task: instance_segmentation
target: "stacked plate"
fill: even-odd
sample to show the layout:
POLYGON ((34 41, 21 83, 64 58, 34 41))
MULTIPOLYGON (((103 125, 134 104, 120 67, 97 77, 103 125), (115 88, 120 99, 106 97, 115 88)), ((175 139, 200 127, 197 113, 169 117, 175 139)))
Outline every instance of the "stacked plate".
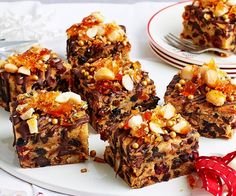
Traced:
POLYGON ((222 57, 218 56, 213 53, 193 54, 186 52, 182 51, 171 46, 165 41, 165 37, 169 32, 178 36, 181 34, 182 28, 182 15, 184 11, 184 7, 193 1, 184 1, 174 4, 163 9, 154 14, 150 19, 148 23, 147 29, 149 40, 149 44, 153 52, 160 58, 167 63, 173 66, 178 68, 182 68, 188 64, 202 65, 207 62, 208 62, 213 58, 218 66, 229 74, 233 77, 236 77, 236 54, 229 57, 222 57))

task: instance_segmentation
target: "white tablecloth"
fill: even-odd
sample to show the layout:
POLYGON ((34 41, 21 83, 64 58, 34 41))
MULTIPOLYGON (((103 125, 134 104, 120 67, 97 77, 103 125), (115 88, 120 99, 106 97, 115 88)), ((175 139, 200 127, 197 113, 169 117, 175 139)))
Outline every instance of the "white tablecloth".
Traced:
MULTIPOLYGON (((147 45, 148 40, 146 32, 146 28, 148 21, 153 14, 162 8, 172 3, 170 2, 142 2, 130 4, 86 3, 71 3, 43 4, 36 2, 24 2, 12 2, 0 3, 0 28, 3 32, 3 27, 13 22, 14 18, 19 23, 23 25, 24 29, 18 29, 15 35, 10 33, 2 35, 9 39, 20 38, 24 32, 26 34, 22 36, 34 36, 34 33, 38 33, 41 36, 40 39, 53 39, 56 34, 60 35, 65 35, 65 30, 73 24, 79 22, 84 17, 95 11, 101 11, 108 22, 114 20, 119 24, 122 24, 126 26, 129 39, 132 45, 131 57, 135 60, 135 58, 157 59, 150 50, 148 44, 147 45)), ((12 176, 0 169, 0 196, 24 196, 28 195, 47 196, 60 195, 49 191, 45 190, 16 178, 12 176)), ((168 17, 166 20, 168 26, 168 17)))

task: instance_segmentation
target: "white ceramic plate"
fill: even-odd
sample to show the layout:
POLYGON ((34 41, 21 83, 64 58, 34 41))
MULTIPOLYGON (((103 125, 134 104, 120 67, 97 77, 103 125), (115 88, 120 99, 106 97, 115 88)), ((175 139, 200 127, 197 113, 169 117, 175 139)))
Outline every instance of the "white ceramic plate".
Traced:
MULTIPOLYGON (((176 68, 181 69, 190 63, 182 61, 181 61, 170 56, 164 53, 160 50, 153 44, 150 41, 149 45, 152 50, 153 51, 155 55, 157 55, 160 59, 176 68)), ((235 78, 236 76, 236 69, 230 69, 220 68, 223 70, 228 73, 231 77, 235 78)))
MULTIPOLYGON (((191 195, 196 196, 205 196, 209 195, 203 190, 191 190, 188 186, 185 176, 174 179, 167 182, 159 183, 140 189, 131 189, 117 176, 115 174, 111 167, 106 164, 98 163, 89 160, 85 163, 69 165, 45 167, 44 168, 28 169, 23 169, 19 167, 17 156, 12 145, 13 139, 12 127, 9 118, 9 114, 1 109, 0 112, 0 167, 9 173, 23 180, 51 190, 67 194, 83 196, 139 196, 148 195, 153 196, 162 195, 187 196, 191 195), (81 168, 87 168, 89 172, 85 173, 79 172, 81 168)), ((142 60, 143 69, 148 71, 154 80, 157 87, 157 94, 162 98, 166 89, 166 87, 172 78, 177 72, 177 69, 158 62, 147 60, 142 60)), ((200 155, 225 154, 236 149, 236 136, 230 140, 200 138, 200 155)), ((90 133, 90 150, 95 149, 100 157, 103 155, 105 143, 99 139, 98 135, 94 133, 90 133)))
POLYGON ((174 67, 179 68, 177 69, 181 69, 187 65, 188 63, 183 64, 177 60, 172 58, 168 58, 170 57, 168 56, 164 53, 163 53, 159 50, 150 42, 149 45, 153 53, 162 60, 166 63, 173 66, 174 67))
POLYGON ((213 57, 216 62, 220 68, 236 69, 236 55, 228 57, 220 57, 214 54, 210 53, 206 53, 198 55, 193 54, 179 50, 169 45, 165 41, 164 36, 169 33, 173 33, 178 36, 179 36, 183 29, 182 24, 182 14, 184 11, 184 6, 191 4, 191 1, 183 1, 185 2, 180 2, 167 7, 159 11, 152 16, 149 21, 147 26, 147 30, 150 41, 160 50, 174 58, 187 62, 194 64, 201 65, 206 62, 208 62, 213 57))

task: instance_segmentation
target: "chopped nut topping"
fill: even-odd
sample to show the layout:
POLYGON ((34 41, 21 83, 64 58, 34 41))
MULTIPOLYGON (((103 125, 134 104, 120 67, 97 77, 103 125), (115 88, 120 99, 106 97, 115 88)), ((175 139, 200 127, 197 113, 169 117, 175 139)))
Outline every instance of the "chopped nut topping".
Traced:
POLYGON ((126 76, 125 74, 122 78, 122 84, 126 90, 131 91, 133 90, 134 86, 133 81, 130 76, 126 74, 126 76))
POLYGON ((37 119, 36 118, 32 118, 28 120, 27 121, 27 125, 28 123, 29 130, 31 134, 38 133, 38 126, 37 119))
MULTIPOLYGON (((14 64, 18 67, 24 67, 23 70, 23 74, 25 74, 25 69, 27 69, 34 72, 36 69, 40 70, 44 70, 48 67, 47 66, 43 61, 43 59, 46 59, 50 57, 51 51, 45 48, 42 48, 38 46, 34 46, 27 50, 26 52, 8 57, 7 62, 14 64)), ((26 72, 27 74, 25 75, 28 75, 28 71, 26 72)))
POLYGON ((185 80, 191 80, 192 79, 194 74, 194 70, 193 66, 189 65, 185 67, 181 70, 180 75, 180 77, 185 80))
MULTIPOLYGON (((22 120, 26 120, 32 117, 33 114, 35 110, 32 108, 28 109, 27 111, 20 115, 20 117, 22 120)), ((24 103, 24 105, 25 105, 25 104, 24 103)))
POLYGON ((205 78, 206 84, 210 87, 216 87, 218 80, 218 75, 217 71, 213 70, 209 69, 211 70, 207 70, 205 74, 205 78))
POLYGON ((163 140, 164 138, 169 137, 173 138, 178 137, 178 134, 187 135, 192 129, 191 125, 179 114, 177 114, 175 108, 169 103, 163 106, 156 106, 156 108, 152 110, 148 110, 144 112, 133 114, 131 118, 126 122, 124 123, 123 128, 124 130, 129 131, 129 134, 133 137, 138 138, 142 138, 147 142, 159 142, 163 140))
MULTIPOLYGON (((69 101, 62 103, 57 102, 56 99, 59 95, 64 93, 51 91, 51 92, 42 91, 38 92, 34 91, 30 93, 20 94, 17 98, 19 105, 24 105, 23 109, 18 111, 19 114, 22 119, 25 120, 33 117, 34 110, 36 111, 40 111, 45 114, 49 114, 52 119, 54 118, 57 119, 61 126, 70 126, 77 122, 83 115, 84 117, 84 110, 85 110, 87 106, 86 102, 85 102, 81 100, 78 102, 77 98, 70 97, 69 101)), ((55 122, 57 120, 53 120, 55 124, 55 122)), ((21 106, 18 108, 21 109, 21 106)))
POLYGON ((182 134, 186 134, 190 131, 191 131, 190 125, 185 119, 181 118, 182 119, 178 122, 173 126, 172 125, 172 130, 178 133, 182 134))
POLYGON ((220 91, 216 90, 212 90, 208 92, 207 92, 206 96, 206 100, 216 106, 220 106, 224 105, 224 104, 226 100, 226 96, 220 91))
POLYGON ((236 0, 227 0, 226 3, 227 5, 231 6, 235 6, 236 4, 236 0))
POLYGON ((88 29, 86 33, 90 39, 91 38, 92 38, 96 36, 98 31, 98 27, 96 26, 93 27, 88 29))
POLYGON ((28 105, 28 103, 24 103, 26 104, 19 105, 16 107, 16 111, 19 112, 23 111, 28 105))
POLYGON ((105 67, 103 67, 99 69, 95 72, 94 79, 98 81, 101 80, 114 80, 115 78, 115 76, 113 72, 109 69, 105 67))
POLYGON ((165 119, 169 119, 173 117, 176 113, 175 107, 171 104, 169 103, 165 105, 161 108, 162 113, 163 111, 163 116, 165 119))
POLYGON ((65 103, 69 101, 70 100, 72 100, 77 103, 81 102, 81 98, 80 95, 77 94, 72 92, 65 92, 63 93, 62 93, 56 97, 55 101, 59 103, 65 103))
POLYGON ((142 116, 140 115, 136 115, 132 117, 131 117, 128 122, 128 126, 133 129, 140 127, 143 122, 142 116))
POLYGON ((15 73, 17 72, 18 68, 16 65, 9 63, 8 63, 4 65, 4 68, 6 72, 15 73))
POLYGON ((214 15, 217 17, 222 16, 227 13, 228 13, 229 9, 227 5, 226 6, 223 2, 219 2, 216 6, 215 8, 214 15))
MULTIPOLYGON (((200 89, 204 86, 204 88, 207 94, 206 99, 209 102, 217 106, 221 106, 225 101, 227 96, 228 98, 236 91, 236 80, 230 78, 227 74, 227 73, 219 69, 216 65, 213 59, 208 63, 207 63, 200 67, 195 65, 191 65, 187 70, 187 67, 186 67, 180 71, 180 77, 187 73, 186 71, 193 70, 195 71, 191 71, 191 77, 192 79, 187 81, 183 87, 183 89, 179 88, 178 89, 182 95, 186 96, 189 100, 194 98, 194 96, 198 96, 202 93, 200 89)), ((176 85, 180 84, 181 83, 176 83, 176 85)))
POLYGON ((93 12, 91 15, 95 17, 97 20, 98 21, 101 23, 104 21, 104 16, 99 12, 93 12))
POLYGON ((23 75, 28 75, 28 77, 31 73, 30 74, 30 69, 27 68, 23 66, 22 66, 18 69, 18 73, 25 74, 23 75))
POLYGON ((150 130, 155 134, 164 134, 164 132, 162 128, 156 123, 154 122, 150 122, 149 125, 150 130))

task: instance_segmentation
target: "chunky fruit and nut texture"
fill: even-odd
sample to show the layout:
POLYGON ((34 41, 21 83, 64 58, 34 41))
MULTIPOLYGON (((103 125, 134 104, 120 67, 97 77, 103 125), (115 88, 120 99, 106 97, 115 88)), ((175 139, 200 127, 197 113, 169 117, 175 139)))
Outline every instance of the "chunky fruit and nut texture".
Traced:
POLYGON ((39 89, 53 90, 68 91, 70 65, 61 60, 58 55, 47 49, 35 46, 23 53, 10 56, 5 60, 0 60, 0 106, 4 107, 7 110, 9 110, 9 103, 16 99, 17 95, 24 93, 30 92, 32 90, 41 90, 39 89))
POLYGON ((88 125, 89 119, 86 113, 87 106, 86 102, 82 101, 79 95, 71 92, 67 92, 61 93, 56 91, 47 92, 43 90, 41 91, 35 91, 30 93, 22 94, 17 97, 17 100, 10 105, 11 113, 11 120, 13 125, 14 137, 14 145, 18 154, 19 162, 21 167, 26 168, 42 167, 52 165, 66 164, 84 162, 88 157, 88 125))
POLYGON ((156 94, 154 83, 149 77, 147 72, 141 71, 141 66, 139 62, 125 62, 121 59, 103 58, 91 64, 86 63, 86 65, 72 69, 73 91, 81 95, 83 99, 87 101, 89 106, 89 112, 91 119, 91 123, 94 129, 101 134, 101 139, 106 140, 117 125, 130 115, 131 111, 137 108, 144 110, 155 107, 159 99, 156 94))
POLYGON ((222 71, 215 65, 214 61, 212 61, 200 67, 199 66, 191 65, 185 67, 175 76, 168 86, 165 95, 165 101, 173 104, 179 113, 190 122, 195 129, 197 129, 202 136, 213 138, 231 138, 233 134, 236 124, 236 83, 235 79, 231 79, 226 73, 222 71))
POLYGON ((111 165, 117 174, 122 178, 133 188, 139 188, 156 183, 156 182, 167 181, 172 178, 188 174, 194 171, 194 165, 196 157, 198 157, 198 144, 199 134, 193 130, 191 126, 181 115, 177 114, 173 105, 168 104, 163 106, 157 106, 155 109, 146 111, 141 113, 132 114, 126 121, 123 127, 113 132, 109 140, 109 144, 106 148, 104 156, 107 163, 111 165))
POLYGON ((187 38, 192 40, 195 44, 212 47, 220 48, 228 50, 235 51, 236 49, 236 36, 235 38, 236 30, 236 24, 235 26, 236 18, 236 2, 233 0, 224 0, 226 1, 218 0, 194 0, 192 5, 187 5, 183 14, 183 25, 184 29, 181 35, 183 38, 187 38))
POLYGON ((82 65, 87 62, 91 63, 99 59, 99 58, 103 58, 111 56, 121 56, 125 59, 128 59, 131 46, 126 36, 125 29, 123 26, 120 26, 115 23, 109 23, 105 24, 103 16, 99 12, 95 12, 88 16, 83 19, 81 23, 75 24, 70 27, 67 31, 67 56, 69 63, 71 63, 73 67, 76 67, 82 65))

